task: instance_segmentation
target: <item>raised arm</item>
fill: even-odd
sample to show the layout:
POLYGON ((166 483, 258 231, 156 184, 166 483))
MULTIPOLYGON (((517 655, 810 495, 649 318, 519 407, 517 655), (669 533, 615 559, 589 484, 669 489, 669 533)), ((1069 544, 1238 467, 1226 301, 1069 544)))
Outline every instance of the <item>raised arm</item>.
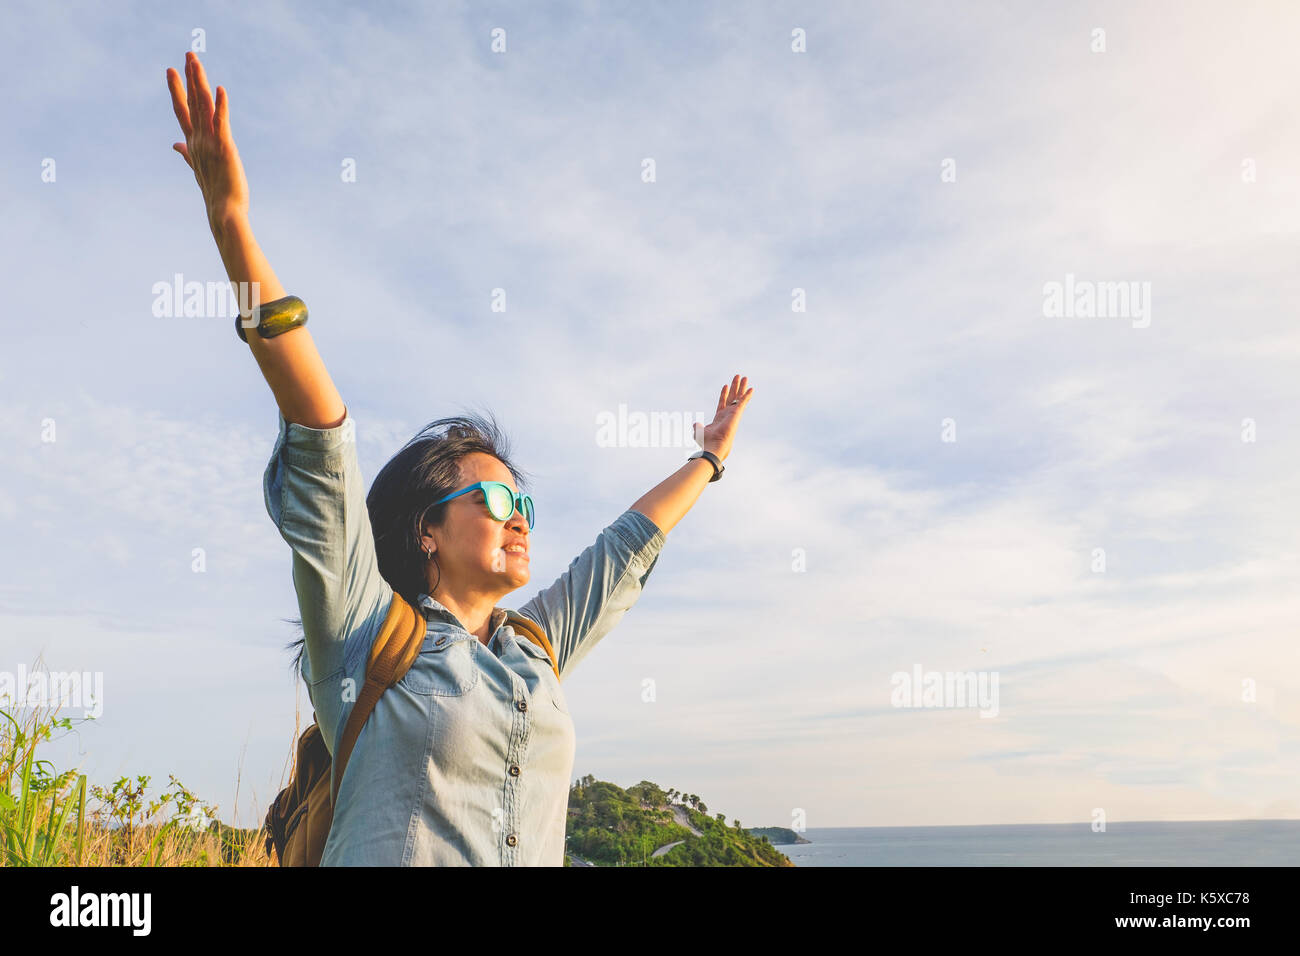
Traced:
MULTIPOLYGON (((714 476, 714 469, 707 460, 701 458, 688 461, 632 504, 631 509, 647 517, 666 535, 696 502, 705 487, 714 476)), ((730 451, 741 416, 753 393, 753 387, 746 389, 748 378, 736 375, 730 384, 722 387, 713 422, 707 426, 696 423, 696 439, 703 449, 716 455, 721 461, 725 461, 730 451)))
POLYGON ((599 533, 594 543, 583 550, 555 580, 517 610, 542 626, 556 654, 560 680, 565 680, 572 669, 622 618, 637 601, 665 543, 665 537, 661 530, 642 514, 629 509, 599 533))
MULTIPOLYGON (((187 53, 184 89, 178 72, 168 67, 166 75, 174 110, 186 141, 172 145, 192 169, 202 193, 210 227, 231 283, 239 291, 241 283, 259 283, 250 305, 273 301, 287 295, 254 237, 249 218, 249 193, 244 171, 231 133, 227 93, 223 86, 217 86, 215 105, 201 62, 193 52, 187 53)), ((345 419, 346 407, 325 367, 308 330, 304 325, 267 340, 249 329, 248 343, 286 421, 320 429, 336 427, 345 419)))
MULTIPOLYGON (((701 458, 685 464, 645 494, 597 536, 596 542, 577 556, 556 580, 519 608, 520 612, 543 626, 556 653, 561 680, 617 624, 638 599, 664 547, 666 536, 696 501, 714 473, 713 466, 701 458)), ((746 389, 747 379, 738 375, 722 389, 713 423, 695 426, 698 443, 723 461, 729 454, 740 418, 754 389, 746 389)))
MULTIPOLYGON (((302 617, 305 649, 303 673, 331 752, 348 708, 339 692, 344 677, 357 677, 393 594, 379 571, 352 421, 305 327, 299 327, 267 340, 250 329, 246 338, 281 411, 275 447, 263 476, 264 497, 269 516, 293 551, 292 573, 302 617)), ((215 108, 201 63, 193 53, 187 55, 185 89, 176 70, 166 70, 173 106, 186 140, 173 146, 191 168, 203 194, 209 225, 232 283, 259 283, 255 304, 279 299, 286 294, 253 236, 248 215, 248 188, 231 133, 226 91, 218 86, 215 108)), ((234 334, 228 325, 221 334, 234 334)))

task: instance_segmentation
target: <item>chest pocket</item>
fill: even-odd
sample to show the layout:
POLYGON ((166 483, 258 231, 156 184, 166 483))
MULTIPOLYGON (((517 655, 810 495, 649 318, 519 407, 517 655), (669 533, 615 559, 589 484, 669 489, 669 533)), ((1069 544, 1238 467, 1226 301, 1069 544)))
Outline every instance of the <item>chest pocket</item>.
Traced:
POLYGON ((531 659, 541 675, 540 691, 544 696, 549 696, 556 709, 567 714, 568 710, 562 689, 551 666, 551 661, 545 650, 526 637, 516 632, 516 640, 525 655, 531 659))
POLYGON ((475 638, 453 640, 445 634, 431 631, 426 637, 418 655, 405 676, 397 683, 415 694, 442 696, 460 696, 472 689, 479 679, 480 668, 475 658, 481 645, 475 638))

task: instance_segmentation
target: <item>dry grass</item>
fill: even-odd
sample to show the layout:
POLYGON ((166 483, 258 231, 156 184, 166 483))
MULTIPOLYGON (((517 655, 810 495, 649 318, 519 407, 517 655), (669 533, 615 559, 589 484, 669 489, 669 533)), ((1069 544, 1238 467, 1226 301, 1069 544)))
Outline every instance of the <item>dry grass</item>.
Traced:
MULTIPOLYGON (((173 776, 161 794, 150 797, 148 776, 123 777, 106 787, 92 785, 76 770, 59 771, 36 753, 41 744, 87 720, 58 717, 59 705, 0 709, 0 866, 275 866, 275 858, 267 853, 261 828, 240 830, 220 823, 216 807, 205 803, 173 776)), ((291 778, 297 748, 290 746, 280 785, 291 778)), ((298 708, 293 741, 297 740, 301 718, 298 708)), ((243 776, 241 755, 236 794, 243 776)))

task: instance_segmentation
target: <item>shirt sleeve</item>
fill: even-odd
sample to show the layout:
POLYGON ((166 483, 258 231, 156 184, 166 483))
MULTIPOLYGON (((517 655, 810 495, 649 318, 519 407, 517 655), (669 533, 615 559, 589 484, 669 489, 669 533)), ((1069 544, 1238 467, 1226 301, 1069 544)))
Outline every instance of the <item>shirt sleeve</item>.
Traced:
POLYGON ((630 508, 599 533, 594 543, 586 548, 554 582, 521 607, 518 611, 542 626, 555 651, 561 679, 616 625, 637 600, 665 542, 665 535, 650 519, 630 508))
POLYGON ((303 676, 310 686, 342 669, 350 675, 369 648, 388 610, 393 591, 380 574, 357 456, 355 423, 345 407, 345 420, 334 428, 318 429, 286 421, 280 412, 276 445, 264 475, 264 495, 268 513, 292 551, 292 574, 301 614, 305 641, 303 676))

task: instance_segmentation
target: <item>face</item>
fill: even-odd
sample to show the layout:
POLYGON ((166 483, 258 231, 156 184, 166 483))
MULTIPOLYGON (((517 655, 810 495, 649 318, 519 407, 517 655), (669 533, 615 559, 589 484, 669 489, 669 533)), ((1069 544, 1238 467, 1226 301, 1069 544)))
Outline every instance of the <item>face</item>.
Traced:
MULTIPOLYGON (((429 562, 428 582, 439 582, 434 598, 445 595, 491 594, 495 600, 528 583, 530 536, 527 520, 517 508, 505 522, 495 520, 486 506, 482 489, 476 489, 447 502, 443 527, 436 528, 426 524, 422 546, 433 550, 439 567, 429 562), (511 544, 523 545, 523 553, 504 550, 511 544)), ((460 461, 460 480, 454 490, 482 481, 499 481, 518 491, 511 472, 499 459, 484 453, 471 453, 460 461)))

